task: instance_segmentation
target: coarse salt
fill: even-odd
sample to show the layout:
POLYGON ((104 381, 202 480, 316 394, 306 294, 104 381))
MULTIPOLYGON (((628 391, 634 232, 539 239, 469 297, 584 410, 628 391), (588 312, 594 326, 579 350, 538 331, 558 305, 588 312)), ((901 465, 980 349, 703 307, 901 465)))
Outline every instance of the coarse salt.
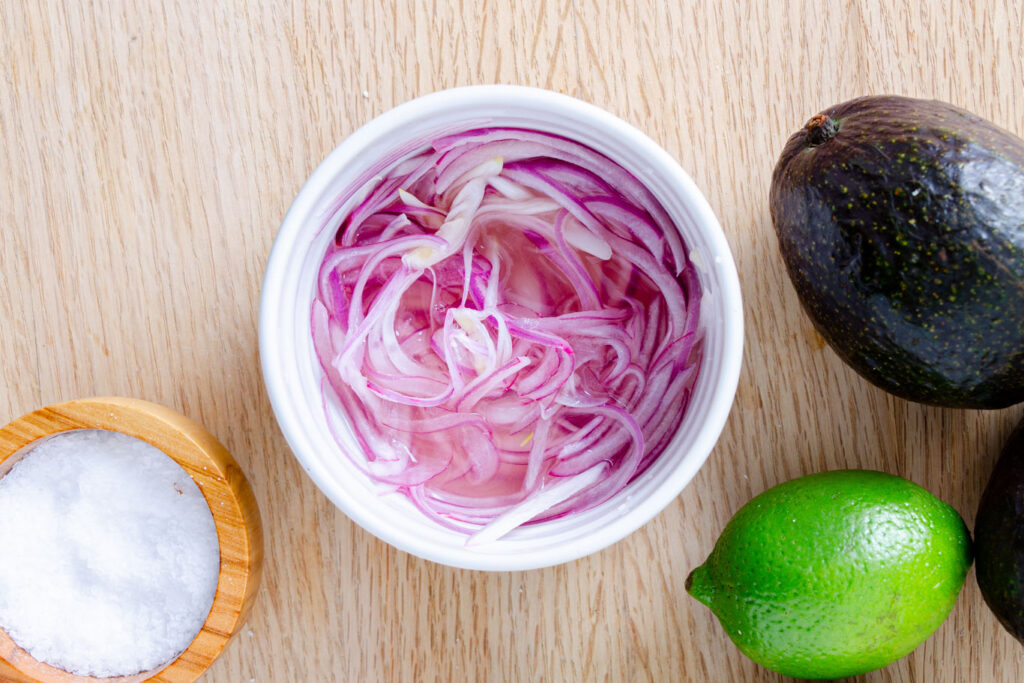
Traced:
POLYGON ((162 667, 186 649, 204 624, 215 594, 220 561, 216 527, 204 497, 188 474, 164 452, 132 436, 105 430, 78 430, 57 435, 35 446, 0 481, 0 624, 15 642, 36 659, 78 675, 107 676, 127 675, 162 667))

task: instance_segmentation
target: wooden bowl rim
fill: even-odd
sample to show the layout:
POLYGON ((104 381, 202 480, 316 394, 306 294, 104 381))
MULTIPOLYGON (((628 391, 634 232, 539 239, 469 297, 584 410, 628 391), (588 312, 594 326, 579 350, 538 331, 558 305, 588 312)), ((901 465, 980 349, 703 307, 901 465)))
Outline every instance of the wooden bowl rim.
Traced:
POLYGON ((217 588, 211 608, 201 629, 185 651, 163 667, 127 676, 109 677, 79 676, 38 661, 21 648, 0 627, 0 645, 10 650, 7 656, 0 650, 0 675, 23 675, 25 681, 41 680, 50 683, 134 683, 143 680, 165 683, 190 683, 196 680, 216 659, 244 621, 255 599, 262 573, 263 542, 261 521, 255 498, 244 474, 225 447, 202 426, 183 415, 164 406, 139 399, 118 397, 92 397, 50 405, 25 414, 0 428, 0 478, 40 440, 64 432, 83 429, 102 429, 128 434, 153 445, 177 462, 194 480, 206 500, 217 529, 220 560, 217 588), (3 664, 14 671, 5 671, 3 664))

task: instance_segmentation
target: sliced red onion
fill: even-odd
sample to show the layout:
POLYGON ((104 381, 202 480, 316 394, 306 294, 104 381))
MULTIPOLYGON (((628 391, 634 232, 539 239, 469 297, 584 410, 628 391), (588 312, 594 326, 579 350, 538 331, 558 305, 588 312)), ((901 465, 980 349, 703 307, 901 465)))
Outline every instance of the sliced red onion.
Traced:
POLYGON ((424 514, 445 527, 466 533, 470 546, 497 540, 520 525, 559 518, 601 504, 642 473, 666 447, 685 412, 699 369, 703 342, 699 322, 700 285, 680 237, 653 195, 630 173, 594 150, 560 137, 535 131, 494 128, 447 136, 395 163, 389 171, 340 197, 332 211, 358 196, 322 261, 311 318, 313 340, 324 375, 324 405, 335 433, 334 410, 343 412, 362 452, 347 452, 357 467, 387 490, 404 493, 424 514))

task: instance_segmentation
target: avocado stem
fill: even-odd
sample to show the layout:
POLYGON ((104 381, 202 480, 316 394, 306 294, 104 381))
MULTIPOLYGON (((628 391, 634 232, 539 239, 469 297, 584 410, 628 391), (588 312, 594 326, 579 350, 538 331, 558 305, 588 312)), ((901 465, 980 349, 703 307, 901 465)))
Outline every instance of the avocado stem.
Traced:
POLYGON ((824 114, 817 114, 810 119, 805 126, 808 141, 811 147, 819 146, 834 137, 838 130, 838 126, 836 121, 830 117, 824 114))

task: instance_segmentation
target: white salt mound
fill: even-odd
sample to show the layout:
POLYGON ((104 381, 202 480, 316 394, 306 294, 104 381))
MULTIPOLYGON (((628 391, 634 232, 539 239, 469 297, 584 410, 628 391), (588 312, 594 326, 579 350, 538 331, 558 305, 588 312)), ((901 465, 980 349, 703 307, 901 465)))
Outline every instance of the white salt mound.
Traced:
POLYGON ((163 666, 187 648, 206 620, 216 589, 220 559, 216 528, 207 503, 189 475, 162 451, 132 436, 103 430, 80 430, 57 435, 35 447, 0 480, 0 627, 36 659, 79 675, 106 676, 127 675, 163 666))

